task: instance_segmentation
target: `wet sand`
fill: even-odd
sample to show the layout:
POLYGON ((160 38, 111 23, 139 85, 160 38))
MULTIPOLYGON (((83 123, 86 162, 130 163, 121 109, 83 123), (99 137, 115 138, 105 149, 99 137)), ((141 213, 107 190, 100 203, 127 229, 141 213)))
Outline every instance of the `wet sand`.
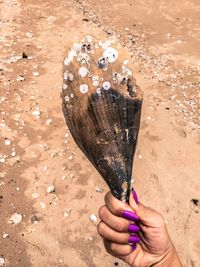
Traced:
POLYGON ((185 266, 200 267, 199 249, 200 245, 199 224, 199 208, 198 204, 200 188, 199 180, 200 128, 200 56, 199 52, 200 38, 199 1, 158 1, 153 0, 143 1, 112 1, 108 3, 92 1, 58 1, 33 1, 1 0, 0 5, 0 132, 0 255, 5 261, 5 267, 53 266, 88 267, 99 266, 127 266, 122 262, 105 253, 101 239, 96 233, 96 223, 92 223, 89 218, 91 214, 97 215, 98 209, 104 202, 104 195, 108 189, 102 179, 75 144, 65 124, 61 108, 60 90, 62 86, 62 63, 70 42, 75 35, 79 37, 89 33, 95 36, 109 36, 114 33, 123 45, 128 47, 133 60, 135 78, 144 92, 144 102, 139 140, 134 163, 134 172, 135 186, 141 202, 160 211, 166 219, 170 233, 185 266), (18 213, 19 223, 15 225, 7 223, 13 213, 18 213))

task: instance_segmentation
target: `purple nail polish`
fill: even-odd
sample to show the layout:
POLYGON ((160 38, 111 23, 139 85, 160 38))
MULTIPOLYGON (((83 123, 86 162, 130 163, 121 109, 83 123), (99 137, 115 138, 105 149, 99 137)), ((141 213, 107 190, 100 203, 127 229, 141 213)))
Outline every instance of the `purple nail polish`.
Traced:
POLYGON ((135 190, 133 188, 132 191, 133 197, 137 205, 138 203, 139 205, 139 202, 137 194, 135 190))
POLYGON ((132 224, 130 224, 128 228, 128 231, 131 232, 136 232, 134 233, 139 232, 140 228, 136 225, 132 224))
POLYGON ((136 244, 132 244, 131 247, 132 245, 132 250, 133 252, 136 248, 136 244))
POLYGON ((129 243, 136 243, 140 242, 140 237, 136 236, 130 236, 128 242, 129 243))
POLYGON ((123 211, 122 216, 126 219, 134 221, 137 221, 138 220, 138 216, 133 212, 129 211, 123 211))

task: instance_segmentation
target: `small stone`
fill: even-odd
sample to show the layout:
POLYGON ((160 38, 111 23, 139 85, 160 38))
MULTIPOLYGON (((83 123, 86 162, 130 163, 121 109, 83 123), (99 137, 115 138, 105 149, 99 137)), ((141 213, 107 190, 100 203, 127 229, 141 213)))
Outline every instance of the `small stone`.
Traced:
POLYGON ((14 213, 8 221, 9 224, 15 224, 15 225, 20 223, 22 220, 22 215, 17 213, 14 213))
POLYGON ((12 157, 15 157, 16 155, 16 151, 13 151, 11 154, 12 157))
POLYGON ((35 199, 39 197, 40 196, 39 193, 35 192, 33 194, 32 192, 32 197, 35 199))
POLYGON ((48 187, 46 192, 49 193, 54 193, 55 191, 55 187, 52 185, 48 187))
POLYGON ((37 216, 35 215, 34 214, 31 218, 31 223, 35 224, 39 222, 39 220, 37 216))
POLYGON ((138 158, 141 159, 143 158, 142 155, 138 155, 138 158))

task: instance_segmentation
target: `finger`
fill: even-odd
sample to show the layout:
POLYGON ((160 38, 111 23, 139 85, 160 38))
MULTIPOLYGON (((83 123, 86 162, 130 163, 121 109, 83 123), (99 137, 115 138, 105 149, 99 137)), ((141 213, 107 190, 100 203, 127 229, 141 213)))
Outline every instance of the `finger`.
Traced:
POLYGON ((105 202, 108 208, 114 215, 118 216, 122 216, 123 212, 126 211, 133 211, 131 207, 128 204, 121 201, 114 197, 110 191, 106 194, 105 198, 105 202))
POLYGON ((108 206, 104 206, 99 209, 99 218, 110 227, 114 230, 118 232, 137 232, 139 231, 139 227, 135 225, 135 226, 132 224, 127 220, 120 217, 115 216, 114 214, 110 212, 110 210, 106 207, 108 206))
POLYGON ((102 221, 98 224, 97 229, 98 232, 104 239, 108 239, 107 240, 121 244, 129 244, 138 243, 140 242, 140 238, 138 235, 134 234, 134 235, 127 233, 120 233, 116 231, 115 231, 108 226, 103 222, 102 221))
POLYGON ((139 231, 139 227, 136 225, 135 225, 126 219, 119 217, 116 216, 112 213, 110 211, 107 207, 108 206, 102 206, 99 210, 99 218, 110 227, 114 230, 118 232, 129 232, 136 233, 139 231))
POLYGON ((130 236, 130 234, 128 233, 120 233, 114 230, 108 226, 103 222, 102 221, 98 224, 97 229, 98 232, 104 239, 121 244, 128 244, 130 236))
POLYGON ((130 245, 122 245, 117 243, 111 242, 107 240, 104 239, 104 245, 106 249, 106 251, 110 254, 114 256, 125 256, 129 255, 132 251, 132 246, 130 245))

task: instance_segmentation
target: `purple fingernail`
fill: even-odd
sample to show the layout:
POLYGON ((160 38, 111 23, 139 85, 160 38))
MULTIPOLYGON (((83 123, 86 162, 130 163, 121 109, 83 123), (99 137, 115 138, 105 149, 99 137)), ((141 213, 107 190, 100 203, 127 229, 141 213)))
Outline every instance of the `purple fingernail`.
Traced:
POLYGON ((134 213, 130 211, 123 211, 122 216, 126 219, 134 221, 137 221, 138 220, 138 216, 134 213))
POLYGON ((132 191, 133 197, 137 205, 138 204, 139 204, 138 196, 137 195, 135 190, 133 188, 132 191))
POLYGON ((132 245, 132 250, 133 252, 136 248, 136 244, 132 244, 131 247, 132 245))
POLYGON ((128 231, 131 232, 139 232, 140 228, 136 225, 132 224, 130 224, 128 228, 128 231))
POLYGON ((136 243, 140 242, 140 237, 136 236, 130 236, 128 242, 129 243, 136 243))

